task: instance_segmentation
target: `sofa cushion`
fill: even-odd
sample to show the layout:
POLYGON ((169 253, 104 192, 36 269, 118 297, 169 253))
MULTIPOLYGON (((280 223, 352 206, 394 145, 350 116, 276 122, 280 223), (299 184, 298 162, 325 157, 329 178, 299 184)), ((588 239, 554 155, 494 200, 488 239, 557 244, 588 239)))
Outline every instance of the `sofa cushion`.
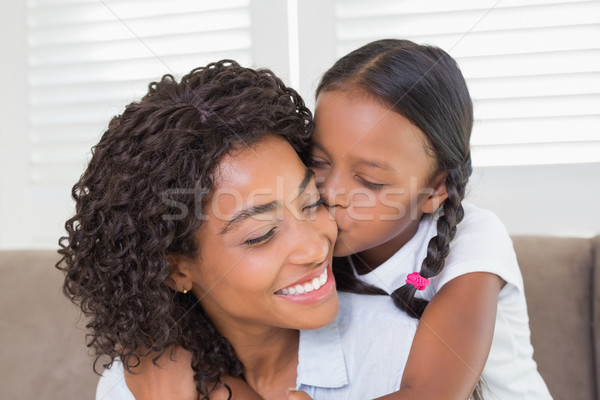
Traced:
POLYGON ((93 399, 98 378, 92 371, 92 360, 85 345, 85 332, 80 328, 83 324, 77 307, 70 302, 62 293, 63 273, 54 267, 58 257, 57 253, 52 251, 0 251, 0 272, 2 276, 0 283, 0 357, 3 361, 0 375, 2 383, 2 399, 93 399))

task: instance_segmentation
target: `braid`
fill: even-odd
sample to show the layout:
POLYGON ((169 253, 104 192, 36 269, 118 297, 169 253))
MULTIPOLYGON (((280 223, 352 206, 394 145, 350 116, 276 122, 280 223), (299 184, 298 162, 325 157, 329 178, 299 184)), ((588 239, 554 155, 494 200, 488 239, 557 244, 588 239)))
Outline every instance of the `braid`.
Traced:
MULTIPOLYGON (((472 171, 470 155, 467 160, 462 166, 450 170, 446 182, 446 188, 448 196, 443 205, 443 214, 437 222, 437 234, 429 241, 426 257, 421 267, 420 274, 424 277, 429 278, 439 275, 445 265, 445 259, 449 252, 449 246, 456 234, 457 226, 462 220, 464 216, 462 201, 465 195, 466 185, 472 171)), ((429 301, 415 297, 416 288, 406 283, 391 294, 392 300, 397 307, 415 318, 420 319, 429 301)), ((471 396, 475 400, 483 400, 483 381, 480 377, 471 396)))
MULTIPOLYGON (((449 250, 450 243, 455 236, 457 226, 464 217, 464 211, 462 204, 466 189, 467 182, 472 170, 470 156, 465 164, 450 170, 446 179, 446 189, 449 197, 443 202, 443 214, 437 221, 437 235, 430 239, 427 250, 427 254, 419 272, 422 277, 429 278, 436 276, 443 270, 449 250)), ((428 303, 427 300, 415 298, 416 289, 413 285, 405 284, 391 294, 392 299, 397 307, 417 319, 421 317, 428 303)))

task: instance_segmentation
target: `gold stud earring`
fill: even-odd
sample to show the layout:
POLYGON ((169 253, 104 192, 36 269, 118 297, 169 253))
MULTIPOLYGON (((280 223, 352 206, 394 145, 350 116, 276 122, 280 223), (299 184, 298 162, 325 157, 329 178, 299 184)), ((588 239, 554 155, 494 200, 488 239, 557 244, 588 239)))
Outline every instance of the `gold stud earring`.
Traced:
POLYGON ((184 289, 183 292, 183 294, 187 294, 187 289, 184 289))

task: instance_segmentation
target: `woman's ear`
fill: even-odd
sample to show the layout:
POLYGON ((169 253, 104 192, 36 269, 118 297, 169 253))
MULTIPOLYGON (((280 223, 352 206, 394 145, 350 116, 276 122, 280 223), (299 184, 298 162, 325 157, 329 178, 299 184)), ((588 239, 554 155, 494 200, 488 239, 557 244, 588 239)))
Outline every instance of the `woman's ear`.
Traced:
POLYGON ((442 171, 435 175, 432 180, 432 187, 433 191, 422 205, 420 210, 424 213, 433 213, 439 209, 443 203, 448 197, 446 185, 446 180, 448 175, 448 171, 442 171))
POLYGON ((183 256, 175 255, 168 255, 167 258, 170 265, 171 272, 169 277, 165 283, 172 289, 179 292, 186 293, 192 289, 193 280, 191 272, 188 266, 189 264, 183 256))

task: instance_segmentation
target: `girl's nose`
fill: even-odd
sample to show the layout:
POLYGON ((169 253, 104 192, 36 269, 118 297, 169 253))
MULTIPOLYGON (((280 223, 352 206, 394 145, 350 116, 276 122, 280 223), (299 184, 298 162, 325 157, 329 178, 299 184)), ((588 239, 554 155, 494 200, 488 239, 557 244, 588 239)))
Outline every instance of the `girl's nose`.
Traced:
POLYGON ((349 197, 345 187, 343 179, 339 174, 333 171, 329 174, 322 178, 322 182, 320 186, 321 194, 326 200, 325 204, 329 207, 333 207, 337 206, 345 208, 349 207, 349 197))

